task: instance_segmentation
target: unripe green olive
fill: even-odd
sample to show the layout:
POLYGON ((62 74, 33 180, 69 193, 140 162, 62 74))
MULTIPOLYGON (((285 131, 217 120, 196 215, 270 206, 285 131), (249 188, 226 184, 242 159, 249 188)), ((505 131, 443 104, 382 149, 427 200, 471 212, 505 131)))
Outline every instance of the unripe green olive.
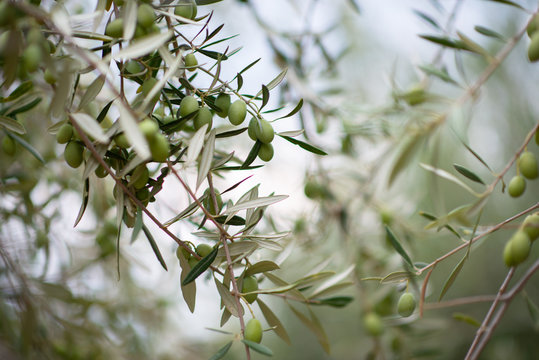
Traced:
POLYGON ((148 168, 144 165, 140 165, 135 168, 135 169, 133 173, 131 181, 131 185, 136 189, 141 189, 145 186, 149 179, 149 172, 148 168))
MULTIPOLYGON (((156 84, 158 80, 152 77, 151 77, 147 79, 142 83, 142 93, 147 96, 156 84)), ((154 97, 152 100, 154 102, 158 101, 158 100, 160 96, 160 92, 158 92, 154 97)))
POLYGON ((27 72, 31 73, 37 70, 41 62, 42 58, 42 52, 39 44, 31 44, 22 52, 22 63, 24 68, 27 72))
POLYGON ((312 180, 308 180, 305 185, 304 188, 304 192, 307 197, 311 199, 314 199, 322 197, 324 192, 323 186, 312 180))
POLYGON ((538 15, 534 15, 532 19, 530 21, 527 28, 527 33, 530 38, 536 31, 538 27, 539 20, 539 16, 538 15))
POLYGON ((413 294, 409 292, 404 293, 400 296, 397 306, 398 314, 402 316, 403 317, 407 317, 411 315, 414 311, 416 306, 416 302, 415 298, 413 294))
POLYGON ((150 151, 152 156, 152 159, 157 162, 165 162, 169 156, 170 150, 170 145, 168 141, 165 136, 158 132, 149 142, 150 151))
POLYGON ((199 256, 203 258, 210 254, 213 251, 213 247, 207 244, 201 243, 203 244, 199 244, 196 248, 196 252, 199 256))
POLYGON ((381 319, 377 314, 373 312, 369 312, 364 316, 363 320, 363 324, 368 334, 372 336, 378 336, 382 334, 384 329, 383 323, 381 319))
POLYGON ((531 242, 526 232, 522 231, 517 231, 509 241, 512 245, 511 246, 511 250, 514 263, 517 265, 525 261, 529 254, 531 249, 531 242))
POLYGON ((197 265, 200 260, 198 259, 193 256, 192 256, 188 259, 188 263, 191 269, 197 265))
POLYGON ((247 340, 252 341, 256 343, 260 343, 262 339, 263 332, 262 330, 262 326, 259 320, 255 319, 250 319, 247 323, 246 327, 245 325, 244 336, 245 340, 247 340))
POLYGON ((102 165, 99 165, 94 171, 96 176, 100 178, 103 178, 107 176, 108 174, 107 172, 102 165))
POLYGON ((258 141, 259 140, 265 144, 269 144, 274 138, 274 134, 275 136, 274 130, 272 126, 267 120, 261 119, 260 118, 259 126, 256 133, 258 141))
POLYGON ((247 112, 246 108, 246 104, 243 100, 239 99, 238 99, 231 104, 228 111, 228 117, 231 124, 236 125, 240 125, 244 120, 246 116, 247 112))
MULTIPOLYGON (((248 276, 243 279, 242 288, 241 292, 243 293, 247 293, 258 290, 258 282, 255 276, 248 276)), ((258 294, 250 294, 244 296, 245 300, 250 304, 254 302, 257 298, 258 294)))
POLYGON ((504 247, 503 256, 504 263, 509 267, 512 267, 516 265, 516 263, 514 259, 512 248, 512 244, 514 244, 510 241, 508 241, 504 247))
POLYGON ((539 238, 539 212, 535 213, 527 216, 524 221, 522 225, 522 230, 527 234, 529 238, 532 242, 539 238))
POLYGON ((113 38, 121 38, 123 35, 123 20, 122 18, 118 18, 108 23, 105 30, 105 35, 109 36, 113 38))
POLYGON ((537 160, 535 156, 532 152, 526 151, 519 156, 518 162, 518 166, 522 175, 529 179, 533 179, 537 178, 539 174, 537 160))
POLYGON ((528 49, 528 57, 531 62, 534 62, 539 60, 539 32, 535 32, 531 37, 531 40, 528 49))
POLYGON ((151 27, 152 26, 154 22, 156 17, 153 9, 150 5, 146 4, 142 4, 138 7, 137 12, 137 21, 142 27, 147 28, 151 27))
POLYGON ((115 136, 114 139, 115 144, 119 147, 123 149, 126 149, 130 147, 130 144, 125 133, 121 133, 121 134, 115 136))
POLYGON ((258 153, 258 157, 262 160, 266 162, 270 161, 273 158, 274 154, 274 150, 272 144, 265 144, 263 143, 260 148, 258 153))
POLYGON ((51 85, 56 83, 57 79, 56 75, 50 70, 48 69, 47 68, 44 72, 44 81, 51 85))
POLYGON ((186 66, 188 71, 192 71, 196 70, 195 68, 198 64, 198 62, 196 56, 192 53, 188 53, 184 58, 185 68, 186 66))
POLYGON ((73 135, 73 128, 71 124, 67 123, 64 123, 59 129, 56 135, 56 139, 59 144, 65 144, 70 141, 73 135))
POLYGON ((218 191, 214 189, 216 199, 217 203, 217 208, 216 210, 215 205, 211 196, 210 195, 210 190, 209 188, 205 190, 204 195, 207 195, 206 196, 203 201, 203 204, 206 209, 213 215, 217 215, 220 211, 223 205, 222 197, 218 191))
POLYGON ((7 135, 3 138, 2 143, 2 149, 6 155, 12 156, 15 155, 16 151, 16 144, 14 140, 9 136, 7 135))
POLYGON ((254 141, 258 140, 257 139, 256 132, 259 125, 258 124, 258 120, 256 117, 252 117, 250 121, 249 120, 248 131, 248 136, 254 141))
POLYGON ((220 110, 216 112, 218 116, 222 117, 223 118, 227 116, 228 114, 229 109, 230 105, 230 95, 229 95, 225 93, 219 93, 216 98, 214 104, 214 105, 220 109, 220 110))
POLYGON ((189 19, 193 19, 196 17, 197 13, 197 8, 196 4, 194 0, 183 0, 176 6, 174 11, 175 15, 183 17, 189 19))
POLYGON ((538 146, 539 144, 539 131, 536 131, 535 136, 535 142, 538 146))
POLYGON ((513 197, 517 197, 521 196, 524 192, 526 187, 526 183, 524 178, 519 175, 515 175, 510 181, 508 187, 508 191, 509 195, 513 197))
POLYGON ((199 104, 197 100, 194 96, 188 95, 190 96, 186 96, 181 100, 180 105, 180 115, 181 117, 185 117, 190 114, 193 113, 199 109, 199 104))
POLYGON ((210 109, 209 108, 204 106, 199 109, 197 114, 194 119, 194 127, 197 131, 199 129, 206 124, 208 125, 207 130, 208 133, 211 130, 213 122, 212 120, 213 116, 210 109))
POLYGON ((143 71, 144 67, 138 62, 133 60, 131 60, 124 66, 124 70, 131 74, 137 74, 143 71))
POLYGON ((82 163, 83 159, 83 153, 84 147, 79 143, 75 141, 70 141, 66 146, 64 152, 64 158, 67 164, 72 167, 75 168, 79 167, 82 163))
POLYGON ((145 137, 149 140, 156 136, 159 130, 159 126, 158 125, 154 120, 147 118, 145 119, 139 123, 139 128, 145 137))
POLYGON ((191 258, 191 253, 186 249, 182 246, 178 246, 176 253, 177 258, 180 260, 180 257, 184 258, 188 260, 191 258))

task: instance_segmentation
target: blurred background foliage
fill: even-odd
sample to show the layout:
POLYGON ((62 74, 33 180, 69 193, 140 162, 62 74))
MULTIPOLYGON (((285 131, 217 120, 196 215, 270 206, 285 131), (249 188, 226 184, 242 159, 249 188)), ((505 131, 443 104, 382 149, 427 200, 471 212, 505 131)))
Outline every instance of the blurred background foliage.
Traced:
MULTIPOLYGON (((309 140, 329 153, 326 157, 292 155, 276 146, 276 157, 264 172, 276 192, 287 180, 276 180, 281 164, 292 164, 305 180, 293 188, 294 211, 272 212, 272 220, 295 230, 289 241, 294 249, 279 277, 288 278, 325 263, 341 271, 353 263, 352 285, 341 292, 356 299, 344 309, 315 307, 331 344, 331 353, 326 355, 313 334, 283 304, 270 302, 291 336, 291 346, 269 332, 263 343, 273 350, 275 359, 462 359, 491 302, 434 308, 445 281, 463 254, 455 255, 437 265, 427 286, 424 316, 397 317, 395 304, 406 286, 404 282, 387 284, 365 280, 405 269, 404 262, 387 240, 384 225, 389 225, 415 262, 429 263, 462 243, 448 230, 424 229, 429 222, 420 212, 440 217, 458 207, 477 200, 468 191, 418 166, 422 162, 459 176, 452 164, 464 165, 490 185, 496 178, 463 144, 474 150, 497 175, 507 165, 539 118, 537 66, 525 57, 529 40, 525 35, 517 39, 516 45, 486 82, 480 83, 476 93, 469 93, 492 62, 486 54, 449 48, 417 37, 421 34, 456 39, 458 30, 493 57, 524 27, 537 7, 537 1, 514 1, 531 12, 497 1, 277 1, 248 1, 226 1, 212 5, 216 17, 225 23, 225 34, 239 33, 248 64, 252 51, 267 56, 264 66, 271 71, 288 67, 286 82, 279 88, 280 103, 296 103, 303 98, 304 106, 296 118, 309 140), (368 313, 377 313, 384 328, 377 337, 365 328, 364 319, 368 313), (488 28, 501 36, 484 36, 476 27, 488 28)), ((109 184, 90 199, 91 210, 76 231, 71 226, 80 203, 81 184, 72 169, 68 169, 57 156, 62 152, 47 133, 46 105, 41 103, 36 111, 22 115, 21 120, 31 130, 23 138, 42 154, 45 166, 24 150, 12 157, 0 152, 0 281, 1 291, 0 358, 101 359, 207 359, 223 344, 222 336, 203 327, 218 328, 218 318, 206 319, 205 310, 219 305, 211 299, 201 300, 194 315, 188 315, 179 291, 179 267, 171 267, 166 275, 155 266, 148 244, 121 239, 121 279, 116 276, 116 231, 109 214, 114 205, 109 184)), ((529 301, 539 303, 539 288, 536 276, 525 287, 525 292, 516 296, 482 355, 483 359, 533 359, 539 351, 537 319, 528 311, 529 301)), ((522 220, 518 219, 478 242, 444 300, 496 294, 507 272, 502 257, 503 246, 522 220)), ((524 196, 511 199, 498 184, 482 211, 477 231, 481 232, 538 203, 539 182, 529 180, 524 196)), ((464 238, 469 240, 476 217, 453 225, 464 238)), ((410 279, 409 289, 418 299, 424 275, 410 279)), ((161 238, 167 261, 175 258, 172 242, 161 238)), ((244 359, 243 349, 237 346, 226 358, 244 359)), ((460 178, 479 193, 486 187, 460 178)), ((516 270, 516 280, 524 273, 530 260, 516 270)), ((199 297, 216 297, 210 290, 199 292, 199 297)), ((515 173, 514 165, 504 177, 506 183, 515 173)), ((539 251, 535 245, 529 258, 536 259, 539 251)), ((539 154, 532 140, 528 150, 539 154)))

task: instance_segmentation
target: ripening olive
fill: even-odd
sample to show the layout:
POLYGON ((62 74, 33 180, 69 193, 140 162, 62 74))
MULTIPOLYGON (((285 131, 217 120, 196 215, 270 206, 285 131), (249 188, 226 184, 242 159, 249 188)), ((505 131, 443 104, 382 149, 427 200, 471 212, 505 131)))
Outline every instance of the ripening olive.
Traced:
POLYGON ((252 117, 250 121, 249 120, 248 131, 248 136, 254 141, 258 140, 257 139, 256 133, 257 131, 258 126, 259 128, 258 120, 256 117, 252 117))
POLYGON ((136 217, 135 215, 131 215, 129 212, 125 211, 123 219, 124 224, 129 228, 133 228, 135 225, 136 221, 136 217))
POLYGON ((196 248, 196 252, 199 256, 203 258, 210 254, 213 250, 213 246, 212 248, 210 245, 202 243, 203 244, 199 244, 196 248))
POLYGON ((2 149, 7 155, 12 156, 16 153, 16 144, 12 137, 8 135, 7 135, 3 138, 2 143, 2 149))
POLYGON ((407 317, 411 315, 414 311, 416 306, 416 302, 415 298, 413 294, 409 292, 404 293, 400 296, 397 307, 398 313, 400 315, 403 317, 407 317))
POLYGON ((146 4, 142 4, 138 7, 137 12, 137 21, 142 27, 147 28, 151 27, 153 24, 155 20, 155 14, 153 9, 150 5, 146 4))
MULTIPOLYGON (((247 293, 258 290, 258 282, 255 276, 248 276, 243 279, 242 288, 241 292, 243 293, 247 293)), ((249 294, 244 296, 245 300, 250 304, 254 302, 257 298, 258 294, 249 294)))
POLYGON ((126 149, 130 147, 130 144, 125 133, 121 133, 121 134, 115 136, 114 139, 115 144, 119 147, 123 149, 126 149))
POLYGON ((539 238, 539 212, 535 213, 527 216, 524 221, 522 225, 522 230, 527 234, 529 238, 532 242, 539 238))
POLYGON ((113 38, 121 38, 123 35, 123 20, 122 18, 118 18, 114 20, 107 24, 105 31, 105 35, 109 36, 113 38))
POLYGON ((252 342, 260 343, 262 339, 262 326, 259 320, 255 319, 250 319, 245 327, 244 334, 244 335, 245 340, 254 341, 252 342))
POLYGON ((247 111, 246 108, 246 104, 243 100, 239 99, 238 99, 231 104, 228 111, 228 117, 231 124, 236 125, 240 125, 244 120, 246 116, 247 111))
POLYGON ((177 6, 176 6, 174 11, 175 15, 183 17, 189 19, 193 19, 196 17, 197 13, 197 8, 196 4, 194 0, 181 0, 177 6))
POLYGON ((170 150, 170 145, 168 141, 165 136, 158 132, 149 142, 150 151, 152 156, 152 159, 157 162, 165 162, 169 156, 170 150))
POLYGON ((373 312, 369 312, 364 316, 363 320, 363 324, 367 332, 372 336, 378 336, 382 334, 384 329, 384 327, 381 318, 377 314, 373 312))
POLYGON ((139 129, 148 140, 152 139, 157 134, 159 130, 159 126, 158 125, 154 120, 147 118, 144 119, 144 120, 139 123, 139 129))
POLYGON ((534 62, 539 60, 539 32, 535 32, 531 37, 531 41, 528 48, 528 57, 531 62, 534 62))
POLYGON ((198 102, 194 96, 188 95, 190 96, 186 96, 181 100, 180 105, 180 115, 181 117, 185 117, 190 114, 193 113, 198 110, 199 106, 198 102))
POLYGON ((513 197, 517 197, 521 196, 524 192, 526 187, 526 183, 524 178, 519 175, 515 175, 510 181, 508 187, 508 191, 509 195, 513 197))
POLYGON ((24 68, 27 72, 31 73, 37 70, 41 62, 42 58, 42 52, 39 44, 31 44, 22 52, 22 63, 24 68))
POLYGON ((64 158, 67 164, 72 167, 75 168, 79 167, 82 163, 83 159, 83 153, 84 147, 79 143, 75 141, 70 141, 66 146, 64 152, 64 158))
POLYGON ((230 95, 229 95, 225 93, 219 93, 215 100, 214 105, 220 109, 220 110, 216 112, 218 116, 222 117, 223 118, 227 116, 228 114, 229 109, 230 105, 230 95))
POLYGON ((185 67, 186 67, 188 71, 193 71, 197 69, 195 68, 198 64, 198 62, 196 56, 192 53, 188 53, 184 58, 185 67))
POLYGON ((518 166, 522 175, 526 178, 530 179, 534 179, 538 177, 538 167, 537 160, 535 156, 532 152, 526 151, 519 156, 518 162, 518 166))
POLYGON ((56 139, 59 144, 64 144, 70 141, 73 135, 73 128, 71 124, 67 123, 64 123, 59 129, 56 135, 56 139))
POLYGON ((260 148, 258 153, 258 157, 262 160, 266 162, 270 161, 273 158, 274 154, 274 150, 272 144, 265 144, 263 143, 260 148))
POLYGON ((257 127, 257 131, 256 133, 258 141, 259 139, 262 143, 269 144, 274 138, 274 130, 272 126, 267 120, 261 119, 260 118, 259 127, 257 127))
POLYGON ((141 189, 145 186, 149 179, 149 172, 148 168, 144 165, 140 165, 135 168, 135 169, 131 178, 131 185, 136 189, 141 189))
POLYGON ((212 119, 213 116, 210 109, 209 108, 204 106, 199 109, 197 114, 194 119, 194 127, 197 131, 199 129, 206 124, 208 125, 208 126, 206 131, 209 132, 211 130, 213 122, 212 119))

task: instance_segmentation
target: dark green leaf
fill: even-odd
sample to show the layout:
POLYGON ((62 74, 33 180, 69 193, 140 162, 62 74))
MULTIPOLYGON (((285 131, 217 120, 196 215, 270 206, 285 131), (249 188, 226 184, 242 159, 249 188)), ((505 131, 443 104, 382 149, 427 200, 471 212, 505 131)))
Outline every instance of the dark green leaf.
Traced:
POLYGON ((262 85, 262 104, 260 108, 260 110, 268 103, 270 96, 270 94, 268 88, 264 85, 262 85))
POLYGON ((214 51, 200 49, 197 51, 201 53, 204 55, 216 60, 221 60, 223 61, 228 59, 228 56, 224 54, 214 51))
POLYGON ((334 297, 323 299, 313 299, 318 301, 318 303, 312 303, 315 305, 326 305, 339 308, 344 307, 354 300, 354 298, 349 296, 336 296, 338 297, 334 297))
POLYGON ((218 360, 223 358, 231 347, 233 343, 231 340, 230 342, 229 342, 218 350, 209 360, 218 360))
POLYGON ((45 164, 45 160, 43 158, 36 149, 31 146, 30 144, 20 137, 12 133, 8 135, 12 138, 22 146, 28 151, 38 160, 42 163, 45 164))
POLYGON ((8 102, 16 99, 23 95, 29 91, 33 88, 33 82, 29 80, 20 84, 8 97, 4 98, 0 98, 0 103, 8 102))
POLYGON ((254 61, 241 70, 239 73, 240 74, 244 73, 246 71, 253 66, 259 61, 262 59, 260 58, 258 58, 258 59, 254 61))
POLYGON ((462 166, 457 164, 453 164, 454 168, 461 174, 467 178, 475 182, 485 185, 485 184, 481 178, 471 171, 466 168, 462 166))
POLYGON ((278 135, 282 138, 294 144, 299 146, 304 149, 310 152, 320 155, 327 155, 327 153, 320 149, 314 146, 299 140, 293 138, 288 136, 278 135))
POLYGON ((112 100, 103 108, 96 119, 98 123, 101 123, 105 118, 113 102, 113 100, 112 100))
POLYGON ((262 143, 258 140, 257 140, 254 145, 243 164, 242 163, 241 168, 245 168, 249 166, 256 158, 261 147, 262 143))
MULTIPOLYGON (((142 225, 142 229, 148 240, 150 244, 153 251, 162 267, 167 271, 168 271, 168 269, 164 260, 156 243, 148 228, 143 224, 142 225)), ((140 208, 138 211, 141 212, 140 208)))
POLYGON ((80 221, 86 209, 89 199, 89 190, 90 186, 89 184, 89 180, 88 177, 85 181, 84 185, 83 194, 83 200, 78 214, 74 224, 75 228, 80 221))
POLYGON ((488 1, 500 3, 505 4, 511 6, 513 6, 522 10, 527 10, 523 8, 523 7, 516 3, 508 0, 486 0, 488 1))
POLYGON ((460 41, 451 39, 447 37, 441 37, 429 35, 420 35, 418 36, 426 40, 445 47, 453 48, 461 50, 465 49, 465 48, 464 44, 460 41))
POLYGON ((195 280, 199 276, 208 269, 217 256, 218 248, 219 247, 215 246, 211 253, 206 256, 199 261, 191 270, 187 275, 185 279, 182 281, 182 285, 184 286, 195 280))
POLYGON ((440 29, 440 27, 438 23, 431 17, 425 13, 421 11, 417 10, 413 10, 414 13, 418 16, 437 29, 440 29))
POLYGON ((481 323, 469 315, 462 313, 453 313, 452 316, 454 319, 459 321, 464 322, 471 325, 475 327, 480 327, 481 323))
MULTIPOLYGON (((203 41, 206 42, 212 38, 220 32, 224 26, 224 24, 222 24, 219 26, 208 35, 207 35, 205 40, 203 41)), ((208 46, 210 45, 209 43, 208 46)))
POLYGON ((245 344, 251 349, 261 354, 268 356, 273 356, 273 354, 272 350, 265 346, 252 341, 247 340, 245 339, 240 340, 245 344))
POLYGON ((242 218, 238 216, 234 215, 234 216, 227 221, 226 222, 227 216, 219 216, 214 218, 216 221, 222 224, 225 224, 237 226, 241 226, 245 225, 245 219, 242 218))
POLYGON ((137 211, 136 217, 135 220, 135 225, 134 225, 131 237, 131 243, 133 243, 137 238, 139 234, 142 229, 143 223, 142 215, 142 211, 137 211))
POLYGON ((483 35, 505 41, 505 38, 500 34, 499 33, 485 27, 479 26, 475 26, 474 29, 479 33, 483 35))
POLYGON ((282 117, 278 118, 281 119, 293 116, 295 114, 298 112, 299 112, 303 105, 303 99, 300 99, 300 100, 294 109, 286 115, 282 117))
POLYGON ((242 88, 243 82, 243 78, 239 72, 236 77, 237 79, 237 91, 238 91, 242 88))
POLYGON ((197 5, 202 6, 202 5, 206 5, 216 3, 221 1, 223 0, 196 0, 197 5))
POLYGON ((13 116, 17 114, 26 112, 33 108, 41 102, 42 98, 40 97, 38 97, 30 102, 19 107, 9 111, 8 116, 13 116))
POLYGON ((242 129, 233 130, 220 133, 216 134, 216 138, 221 138, 232 137, 240 134, 246 131, 248 129, 246 128, 240 128, 242 129))
POLYGON ((466 254, 459 262, 455 267, 446 281, 443 287, 439 297, 438 301, 440 301, 452 285, 456 279, 462 269, 463 266, 467 258, 466 254))
POLYGON ((401 256, 405 261, 405 262, 413 268, 413 263, 410 257, 406 252, 391 230, 388 226, 385 226, 386 233, 389 240, 391 244, 395 249, 401 256))

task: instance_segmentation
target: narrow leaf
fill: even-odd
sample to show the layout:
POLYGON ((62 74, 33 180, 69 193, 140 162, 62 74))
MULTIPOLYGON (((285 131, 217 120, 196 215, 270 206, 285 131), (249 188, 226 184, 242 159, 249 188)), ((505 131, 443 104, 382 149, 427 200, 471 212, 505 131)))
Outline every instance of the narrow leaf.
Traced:
MULTIPOLYGON (((312 303, 315 305, 326 305, 334 307, 341 308, 346 306, 351 302, 355 299, 354 298, 349 296, 338 296, 336 297, 328 298, 324 299, 320 299, 319 298, 318 303, 312 303)), ((313 299, 316 300, 318 299, 313 299)))
POLYGON ((231 347, 233 343, 233 341, 231 341, 229 342, 218 350, 209 360, 218 360, 223 358, 227 353, 231 347))
POLYGON ((453 313, 452 316, 455 320, 463 322, 473 326, 479 328, 481 324, 479 321, 472 317, 466 314, 462 313, 453 313))
POLYGON ((167 265, 166 264, 155 241, 148 228, 143 224, 142 225, 142 229, 147 238, 156 257, 163 268, 167 271, 168 271, 167 265))
POLYGON ((227 310, 234 316, 239 317, 241 312, 241 317, 245 313, 243 308, 240 303, 239 312, 238 311, 237 303, 235 298, 230 292, 228 288, 218 280, 214 278, 215 283, 220 296, 222 301, 227 310))
POLYGON ((218 247, 215 247, 210 254, 200 260, 191 270, 186 277, 182 282, 183 287, 184 286, 195 280, 199 276, 209 268, 211 264, 214 260, 217 255, 218 247))
POLYGON ((211 167, 212 162, 214 153, 215 145, 215 140, 216 130, 212 129, 206 142, 203 150, 198 170, 196 186, 197 190, 206 177, 211 167))
POLYGON ((394 248, 409 266, 413 268, 413 263, 410 257, 406 252, 394 234, 388 226, 385 226, 386 233, 389 240, 391 244, 394 248))
POLYGON ((227 208, 224 214, 228 214, 236 212, 247 209, 258 207, 268 206, 281 201, 289 197, 286 195, 273 195, 275 196, 262 197, 255 199, 236 204, 229 208, 227 208))
MULTIPOLYGON (((303 105, 303 99, 300 99, 300 100, 294 109, 284 116, 283 116, 278 119, 281 119, 293 116, 294 115, 301 110, 301 109, 303 105)), ((285 135, 287 134, 281 133, 281 135, 285 135)))
POLYGON ((22 146, 28 151, 38 160, 43 164, 45 164, 45 160, 44 159, 41 155, 32 145, 27 142, 22 138, 14 134, 10 133, 9 136, 18 143, 22 146))
POLYGON ((127 138, 129 142, 134 148, 138 155, 143 158, 146 159, 150 157, 150 152, 148 144, 144 136, 138 127, 137 120, 134 116, 131 111, 119 98, 116 102, 120 114, 119 119, 120 126, 127 138))
POLYGON ((475 182, 485 185, 485 184, 482 179, 470 170, 462 166, 457 164, 453 164, 454 168, 461 174, 467 178, 475 182))
POLYGON ((328 355, 330 350, 329 343, 327 336, 325 332, 321 326, 318 320, 310 310, 311 319, 310 319, 302 313, 293 307, 292 305, 288 304, 290 308, 293 312, 304 325, 310 330, 314 333, 322 347, 328 355))
POLYGON ((446 281, 443 287, 438 300, 439 302, 447 292, 454 282, 462 269, 463 266, 468 256, 464 256, 455 267, 446 281))
POLYGON ((195 162, 202 149, 206 132, 208 125, 206 124, 195 133, 191 139, 187 152, 187 157, 186 161, 189 165, 195 162))
POLYGON ((255 342, 244 339, 240 340, 245 344, 251 349, 261 354, 268 356, 273 356, 273 354, 272 350, 265 346, 261 344, 259 344, 255 342))
POLYGON ((505 41, 505 37, 498 33, 488 28, 481 26, 474 26, 475 31, 483 35, 505 41))
POLYGON ((23 95, 29 91, 33 88, 33 82, 29 80, 22 83, 14 90, 10 93, 10 95, 4 98, 0 98, 0 103, 3 103, 12 101, 18 98, 23 95))
POLYGON ((3 126, 9 130, 19 134, 25 134, 26 130, 24 126, 18 121, 10 117, 2 116, 0 116, 0 125, 3 126))
POLYGON ((397 283, 406 281, 411 277, 411 273, 407 271, 397 271, 389 274, 380 280, 380 283, 385 284, 393 283, 397 283))
POLYGON ((265 106, 268 102, 270 97, 270 94, 268 88, 264 85, 262 85, 262 103, 260 109, 260 110, 265 107, 265 106))
POLYGON ((488 0, 488 1, 500 3, 511 6, 515 7, 522 10, 527 10, 518 4, 512 1, 506 0, 488 0))
POLYGON ((89 104, 95 99, 102 89, 105 82, 105 77, 103 76, 99 76, 92 82, 82 97, 78 108, 80 110, 87 106, 89 104))
POLYGON ((111 57, 114 59, 125 59, 127 60, 135 58, 140 57, 158 49, 161 45, 165 44, 171 37, 173 33, 170 29, 169 31, 162 33, 158 33, 154 35, 146 36, 139 40, 132 42, 129 46, 122 49, 116 53, 111 57))
POLYGON ((104 144, 108 143, 109 139, 108 138, 99 124, 94 118, 89 115, 85 113, 73 113, 69 115, 71 120, 76 122, 82 129, 86 134, 93 138, 97 141, 104 144))
POLYGON ((413 10, 414 13, 418 16, 437 29, 440 29, 440 25, 430 16, 423 12, 418 10, 413 10))
POLYGON ((324 151, 314 146, 299 140, 292 138, 292 137, 280 135, 278 134, 280 137, 294 144, 299 146, 304 149, 310 152, 320 155, 326 155, 328 154, 324 151))
POLYGON ((245 276, 249 276, 260 273, 264 273, 270 271, 276 270, 280 268, 278 265, 271 261, 265 260, 266 261, 261 261, 254 264, 248 268, 245 272, 245 276))
POLYGON ((263 315, 267 322, 272 328, 275 333, 284 341, 291 346, 291 341, 287 332, 282 323, 269 307, 259 298, 256 299, 257 303, 263 315))
POLYGON ((83 199, 80 209, 74 224, 74 227, 78 226, 77 225, 80 221, 86 209, 89 199, 89 191, 90 187, 89 183, 89 179, 86 179, 84 185, 82 197, 83 199))
POLYGON ((241 168, 245 169, 249 167, 254 160, 255 160, 262 145, 262 144, 258 139, 254 144, 252 148, 244 162, 241 166, 241 168))
MULTIPOLYGON (((192 282, 186 285, 181 285, 182 296, 188 307, 192 314, 195 310, 196 300, 196 282, 192 282)), ((187 259, 183 255, 179 259, 181 270, 180 281, 183 282, 186 277, 191 269, 187 259)))
POLYGON ((437 175, 438 176, 446 179, 458 185, 469 192, 473 195, 478 197, 481 195, 477 193, 462 181, 451 174, 441 169, 435 168, 427 164, 422 163, 419 165, 425 169, 425 170, 430 171, 437 175))

